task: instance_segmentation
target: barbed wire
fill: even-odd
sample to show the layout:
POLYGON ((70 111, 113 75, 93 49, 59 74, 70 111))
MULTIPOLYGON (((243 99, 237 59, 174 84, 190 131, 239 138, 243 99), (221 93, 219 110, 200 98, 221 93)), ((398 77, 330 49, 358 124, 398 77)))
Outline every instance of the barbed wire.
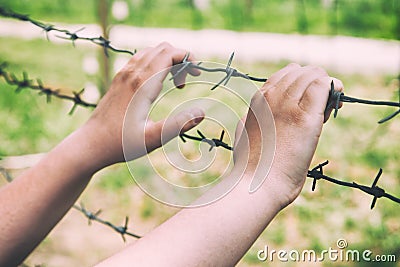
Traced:
POLYGON ((0 174, 4 177, 7 182, 11 182, 13 180, 12 177, 6 169, 2 167, 0 167, 0 174))
POLYGON ((97 106, 97 104, 87 102, 81 98, 84 92, 84 88, 77 92, 72 92, 73 95, 68 95, 60 93, 60 89, 54 89, 47 86, 43 85, 43 82, 39 79, 34 80, 30 79, 27 72, 23 72, 21 78, 19 78, 13 73, 6 71, 7 63, 3 62, 0 65, 0 77, 3 77, 7 84, 14 86, 16 86, 15 92, 18 93, 24 89, 28 89, 38 91, 39 95, 45 95, 48 103, 51 101, 51 97, 55 97, 61 99, 72 101, 74 103, 69 113, 71 115, 75 110, 77 106, 80 106, 89 108, 93 108, 97 106))
MULTIPOLYGON (((0 63, 0 74, 8 84, 17 86, 16 93, 25 88, 39 91, 39 94, 45 94, 49 103, 51 96, 75 102, 70 112, 71 114, 78 105, 85 107, 96 107, 96 104, 88 103, 81 99, 83 89, 78 92, 73 92, 74 96, 63 95, 56 90, 43 86, 42 81, 36 78, 36 84, 28 78, 28 74, 24 71, 22 79, 18 79, 14 74, 5 71, 5 63, 0 63)), ((48 38, 47 33, 54 31, 66 35, 56 37, 72 41, 73 45, 76 40, 83 40, 88 41, 103 47, 106 55, 108 49, 118 53, 127 53, 133 56, 136 52, 125 50, 117 49, 111 46, 110 41, 101 36, 93 38, 76 35, 81 29, 75 32, 71 32, 67 30, 58 28, 53 25, 34 20, 27 15, 20 14, 4 8, 0 6, 0 14, 1 16, 29 22, 45 31, 48 38)), ((241 73, 236 69, 231 67, 235 53, 231 54, 225 67, 223 68, 210 68, 202 66, 202 62, 194 63, 188 60, 189 54, 188 52, 182 60, 181 66, 171 78, 173 79, 186 70, 192 68, 207 72, 220 72, 225 74, 223 78, 210 89, 214 90, 222 85, 227 85, 232 77, 237 77, 259 82, 266 82, 268 78, 255 77, 248 74, 241 73)), ((388 194, 382 189, 376 185, 382 173, 381 169, 371 186, 360 185, 354 182, 352 183, 341 181, 325 175, 324 176, 322 168, 329 162, 325 162, 308 171, 307 177, 314 179, 313 184, 313 190, 315 189, 316 181, 322 179, 343 186, 355 188, 375 197, 371 205, 371 210, 375 205, 377 198, 385 197, 400 204, 400 199, 388 194)), ((341 92, 335 90, 333 81, 332 81, 326 109, 334 108, 334 117, 337 117, 340 102, 393 107, 399 107, 396 111, 382 119, 377 123, 383 123, 388 121, 400 114, 400 87, 399 90, 399 102, 369 100, 348 96, 341 92)), ((204 142, 210 145, 209 152, 215 147, 221 147, 228 150, 233 150, 233 147, 223 141, 225 131, 222 130, 220 138, 208 138, 199 130, 197 130, 198 137, 183 133, 179 135, 183 143, 188 139, 195 141, 204 142)), ((122 227, 117 227, 99 218, 94 214, 81 207, 74 207, 82 212, 91 220, 95 220, 101 223, 108 225, 121 234, 123 238, 126 233, 126 228, 122 227)), ((126 227, 128 218, 127 217, 125 227, 126 227)))
POLYGON ((123 226, 117 226, 108 221, 104 220, 97 216, 101 213, 101 210, 99 210, 93 213, 93 212, 87 210, 81 202, 80 206, 76 205, 73 205, 73 208, 81 212, 87 219, 88 217, 88 224, 91 225, 91 222, 94 221, 98 222, 109 227, 115 231, 120 234, 124 242, 126 242, 125 235, 127 235, 136 238, 140 238, 142 237, 138 235, 130 232, 128 230, 129 217, 127 216, 125 217, 125 221, 123 226))
MULTIPOLYGON (((189 53, 186 54, 182 61, 181 66, 177 71, 171 78, 172 80, 176 77, 181 73, 186 70, 192 68, 197 69, 208 72, 220 72, 225 73, 225 76, 217 83, 210 90, 214 90, 221 85, 226 85, 232 77, 238 77, 246 79, 253 81, 262 82, 266 82, 269 78, 262 78, 251 76, 247 74, 243 74, 236 69, 231 67, 234 55, 234 51, 230 56, 225 68, 208 68, 201 66, 202 62, 194 63, 188 60, 189 56, 189 53)), ((334 108, 334 117, 336 118, 339 110, 339 106, 340 102, 354 103, 379 106, 398 107, 399 109, 390 115, 380 120, 378 123, 383 123, 388 121, 396 116, 400 113, 400 87, 398 92, 399 96, 398 102, 386 101, 381 101, 369 100, 348 96, 341 92, 335 90, 333 81, 332 81, 328 100, 326 109, 334 108)))
POLYGON ((63 36, 56 35, 56 37, 62 39, 67 40, 72 42, 73 46, 75 46, 75 41, 80 40, 89 42, 97 45, 103 47, 105 55, 108 56, 108 50, 119 53, 125 53, 133 56, 136 52, 136 50, 132 52, 132 51, 121 49, 116 48, 111 45, 111 41, 102 36, 94 37, 86 37, 82 35, 78 35, 78 31, 79 32, 85 29, 83 28, 79 29, 74 32, 64 29, 59 28, 51 24, 45 23, 37 20, 31 19, 29 15, 20 14, 13 11, 9 9, 3 8, 5 7, 0 7, 0 16, 14 19, 22 21, 27 21, 36 26, 42 29, 46 33, 46 37, 49 41, 48 33, 55 32, 63 34, 63 36))
MULTIPOLYGON (((16 19, 22 21, 28 21, 34 25, 41 28, 47 33, 54 31, 65 34, 65 36, 56 36, 60 38, 70 40, 73 44, 77 40, 84 40, 102 46, 106 55, 108 55, 107 50, 109 49, 118 53, 127 53, 133 56, 137 51, 132 52, 128 50, 117 49, 111 46, 111 41, 106 39, 102 36, 91 38, 77 35, 77 32, 81 31, 83 28, 75 32, 71 32, 67 30, 58 28, 53 25, 44 23, 30 18, 29 15, 22 14, 0 7, 0 16, 16 19)), ((201 66, 202 62, 194 63, 188 60, 189 56, 188 52, 182 61, 182 66, 171 78, 171 80, 188 68, 194 68, 208 72, 220 72, 225 73, 225 76, 216 84, 210 90, 214 90, 221 85, 226 85, 232 77, 238 77, 258 82, 266 82, 268 78, 255 77, 248 74, 241 73, 236 69, 231 67, 234 56, 234 51, 229 58, 225 68, 209 68, 201 66)), ((400 114, 400 88, 399 91, 399 102, 369 100, 348 96, 343 93, 334 90, 334 86, 332 81, 331 86, 331 90, 328 102, 327 108, 334 107, 334 117, 336 118, 339 108, 339 103, 341 102, 383 106, 398 107, 399 109, 390 115, 380 120, 378 123, 384 123, 400 114)))
MULTIPOLYGON (((101 210, 99 210, 95 212, 94 213, 88 210, 84 207, 83 203, 82 203, 78 206, 79 205, 74 205, 71 207, 82 213, 88 220, 88 225, 91 225, 91 221, 95 221, 108 227, 112 229, 116 232, 120 234, 124 242, 126 242, 125 234, 126 235, 136 238, 140 238, 142 237, 138 235, 128 231, 129 216, 125 216, 125 221, 123 226, 117 226, 108 221, 107 221, 103 219, 98 216, 101 212, 101 210)), ((0 175, 2 175, 8 183, 12 182, 13 180, 12 176, 9 173, 6 169, 0 166, 0 175)))
POLYGON ((356 103, 370 105, 380 106, 399 107, 399 109, 393 113, 378 121, 379 124, 381 124, 388 121, 393 118, 399 114, 400 114, 400 87, 399 85, 398 96, 399 102, 369 100, 352 97, 344 95, 344 93, 343 92, 335 91, 334 84, 332 80, 331 84, 330 93, 327 106, 326 109, 333 108, 334 110, 334 117, 336 118, 338 113, 339 107, 340 102, 352 103, 356 103))
POLYGON ((400 199, 390 194, 386 193, 384 189, 380 188, 377 184, 383 172, 384 171, 380 168, 378 173, 375 178, 371 186, 362 185, 355 182, 348 182, 340 180, 324 175, 323 171, 323 167, 327 165, 330 161, 326 161, 307 171, 307 177, 308 177, 313 179, 312 190, 313 191, 315 190, 317 181, 321 179, 341 186, 354 188, 358 189, 367 194, 374 196, 371 205, 372 210, 375 206, 377 199, 383 197, 387 198, 395 202, 400 204, 400 199))
POLYGON ((221 134, 219 139, 213 138, 208 138, 199 130, 197 130, 197 132, 199 136, 198 137, 196 136, 189 135, 185 133, 181 133, 179 136, 184 143, 186 142, 186 139, 188 139, 192 140, 206 143, 210 145, 209 151, 210 151, 215 147, 222 147, 228 150, 233 150, 233 148, 223 141, 223 139, 225 132, 223 129, 221 132, 221 134))

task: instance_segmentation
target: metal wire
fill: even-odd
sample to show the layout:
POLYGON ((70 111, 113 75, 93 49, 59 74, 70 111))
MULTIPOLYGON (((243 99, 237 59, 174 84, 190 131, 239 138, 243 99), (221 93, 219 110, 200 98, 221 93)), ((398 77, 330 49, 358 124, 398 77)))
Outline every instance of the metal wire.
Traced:
POLYGON ((312 169, 308 170, 307 177, 313 178, 312 191, 314 191, 316 187, 316 182, 321 179, 341 186, 355 188, 360 190, 365 193, 374 196, 371 205, 372 210, 375 206, 377 199, 382 197, 387 198, 395 202, 400 204, 400 199, 390 194, 386 193, 384 189, 380 188, 377 184, 382 174, 383 170, 379 168, 379 171, 374 180, 371 186, 361 185, 355 182, 349 182, 343 181, 324 175, 323 171, 323 167, 327 165, 330 161, 326 161, 318 165, 312 169))
POLYGON ((225 132, 223 129, 221 132, 221 134, 219 139, 213 138, 208 138, 199 130, 197 130, 197 132, 199 136, 192 136, 185 133, 182 133, 179 135, 182 141, 186 143, 186 139, 188 139, 192 140, 206 143, 210 145, 209 151, 210 151, 215 147, 222 147, 228 150, 233 150, 233 148, 223 141, 223 139, 225 132))
POLYGON ((82 28, 74 32, 64 29, 59 28, 51 24, 44 23, 40 21, 32 19, 27 15, 17 13, 9 9, 3 8, 5 7, 0 7, 0 16, 11 18, 22 21, 27 21, 36 26, 42 29, 46 33, 46 37, 48 40, 48 33, 52 32, 56 32, 62 34, 62 36, 56 35, 57 38, 63 39, 71 41, 75 47, 75 41, 78 40, 86 41, 97 45, 103 47, 105 55, 109 56, 108 55, 108 50, 119 53, 125 53, 133 56, 136 52, 136 50, 132 52, 132 51, 121 49, 116 48, 111 45, 111 41, 107 39, 102 36, 94 37, 87 37, 77 34, 85 28, 82 28))
MULTIPOLYGON (((78 105, 85 107, 96 107, 96 104, 89 103, 81 99, 83 89, 78 92, 74 92, 72 96, 60 94, 59 90, 55 90, 47 87, 42 84, 41 80, 36 79, 36 84, 28 78, 28 74, 24 72, 22 79, 18 79, 14 74, 5 71, 6 63, 0 63, 0 76, 3 77, 8 84, 17 86, 16 93, 25 88, 39 91, 39 94, 45 94, 49 103, 51 96, 72 101, 74 105, 70 113, 72 113, 78 105)), ((73 32, 58 28, 53 25, 34 20, 27 15, 19 14, 7 9, 0 7, 0 16, 7 17, 23 21, 28 21, 34 25, 44 30, 46 34, 52 31, 64 34, 64 36, 56 36, 59 38, 70 40, 74 46, 75 40, 82 40, 90 42, 103 47, 106 55, 108 50, 120 53, 125 53, 133 55, 137 52, 133 52, 126 50, 118 49, 111 46, 110 41, 101 36, 92 38, 81 36, 76 34, 83 29, 73 32)), ((314 179, 312 189, 315 190, 316 185, 316 181, 322 179, 342 186, 356 188, 374 197, 371 206, 371 210, 375 205, 377 199, 383 197, 387 198, 397 203, 400 203, 400 199, 387 193, 381 188, 376 185, 382 173, 381 168, 372 185, 370 186, 361 185, 354 182, 350 183, 332 178, 323 174, 323 167, 328 163, 327 161, 308 171, 307 177, 314 179)), ((202 62, 196 64, 189 61, 189 54, 187 53, 183 59, 181 66, 171 78, 173 79, 183 72, 191 68, 197 69, 207 72, 220 72, 226 75, 216 84, 210 90, 214 90, 221 85, 226 85, 232 77, 237 77, 259 82, 266 82, 268 78, 261 78, 242 73, 231 67, 235 53, 231 54, 225 68, 209 68, 202 66, 202 62)), ((348 96, 341 92, 335 90, 334 85, 332 80, 326 109, 334 108, 334 117, 337 117, 340 102, 379 106, 398 107, 399 109, 379 121, 378 123, 383 123, 388 121, 400 114, 400 87, 399 90, 399 102, 369 100, 348 96)), ((210 145, 210 151, 215 147, 222 147, 228 150, 233 150, 233 147, 223 141, 225 131, 222 131, 219 139, 215 138, 207 138, 202 132, 198 130, 198 136, 194 136, 184 133, 179 135, 183 143, 188 139, 195 141, 204 142, 210 145)), ((85 214, 89 221, 94 220, 109 226, 122 235, 123 239, 125 234, 139 238, 139 236, 126 232, 128 218, 126 218, 125 226, 118 227, 97 217, 98 213, 93 214, 82 207, 74 206, 74 208, 79 210, 85 214)))
POLYGON ((129 217, 127 216, 125 217, 125 221, 123 226, 117 226, 108 221, 104 220, 97 216, 101 213, 101 210, 99 210, 94 213, 85 209, 84 205, 80 203, 80 206, 76 205, 73 206, 73 208, 79 211, 88 218, 88 224, 91 225, 91 222, 94 221, 98 222, 111 228, 115 231, 120 234, 124 242, 126 242, 125 234, 126 235, 136 238, 140 238, 142 237, 138 235, 130 232, 128 230, 129 217))
POLYGON ((9 85, 16 86, 15 92, 18 93, 24 89, 28 89, 38 91, 39 95, 45 95, 48 103, 51 101, 51 97, 55 97, 61 99, 68 100, 74 102, 74 103, 69 113, 71 115, 75 110, 77 106, 81 106, 90 108, 94 108, 97 104, 87 102, 81 98, 84 92, 84 88, 77 92, 72 92, 73 96, 60 93, 60 89, 53 89, 44 85, 40 79, 35 80, 30 79, 27 72, 23 72, 22 76, 23 77, 19 78, 13 73, 6 71, 7 64, 3 61, 0 65, 0 75, 9 85))
MULTIPOLYGON (((16 19, 22 21, 28 21, 34 25, 44 30, 46 34, 52 31, 64 34, 64 36, 56 36, 59 38, 70 40, 74 44, 76 40, 82 40, 91 42, 104 48, 104 52, 107 56, 108 54, 107 50, 111 50, 118 53, 126 53, 132 55, 136 54, 136 50, 133 52, 128 50, 118 49, 111 46, 111 41, 106 39, 102 36, 96 37, 87 37, 76 34, 83 29, 73 32, 55 27, 54 25, 48 24, 32 19, 27 15, 18 13, 0 6, 0 16, 16 19)), ((265 78, 254 77, 240 72, 238 70, 231 67, 234 55, 234 52, 230 56, 225 68, 209 68, 201 66, 201 62, 197 64, 188 61, 189 54, 186 54, 182 62, 182 66, 171 79, 174 78, 188 68, 194 68, 208 72, 222 72, 226 75, 210 89, 214 90, 221 85, 226 85, 232 77, 238 77, 258 82, 265 82, 269 79, 265 78)), ((394 107, 399 107, 399 109, 390 115, 380 120, 379 123, 383 123, 388 121, 396 116, 400 113, 400 88, 399 91, 399 102, 366 100, 359 98, 347 96, 340 92, 335 91, 332 82, 331 87, 331 91, 327 107, 327 109, 330 105, 330 103, 335 103, 335 108, 334 117, 338 116, 337 115, 340 102, 353 103, 357 103, 369 105, 389 106, 394 107)))
POLYGON ((333 108, 334 108, 334 117, 336 118, 339 108, 339 103, 341 102, 352 103, 356 103, 368 105, 398 107, 399 109, 393 113, 378 121, 379 124, 381 124, 388 121, 392 119, 399 114, 400 114, 400 87, 398 92, 399 96, 399 102, 383 101, 369 100, 358 98, 347 96, 343 93, 335 90, 333 80, 331 83, 331 88, 326 109, 333 108))

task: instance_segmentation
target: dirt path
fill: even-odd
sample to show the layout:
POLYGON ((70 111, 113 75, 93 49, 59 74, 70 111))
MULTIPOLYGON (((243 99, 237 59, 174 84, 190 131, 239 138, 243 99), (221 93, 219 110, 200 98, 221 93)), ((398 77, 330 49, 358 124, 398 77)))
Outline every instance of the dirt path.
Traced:
MULTIPOLYGON (((227 59, 232 51, 235 51, 236 59, 247 62, 258 61, 272 62, 287 61, 309 64, 319 65, 338 72, 372 74, 376 73, 397 74, 400 70, 400 41, 375 40, 340 36, 332 37, 308 35, 243 32, 239 33, 225 30, 204 30, 196 31, 177 29, 142 28, 127 26, 115 26, 111 29, 110 38, 115 46, 131 49, 155 45, 163 41, 167 41, 176 46, 185 48, 195 53, 199 59, 210 58, 216 58, 227 59)), ((10 20, 0 20, 0 36, 10 36, 30 39, 46 37, 42 31, 27 23, 10 20)), ((85 30, 78 33, 87 36, 97 36, 101 30, 95 25, 62 25, 72 31, 85 27, 85 30)), ((65 41, 54 38, 50 38, 57 43, 65 41)))

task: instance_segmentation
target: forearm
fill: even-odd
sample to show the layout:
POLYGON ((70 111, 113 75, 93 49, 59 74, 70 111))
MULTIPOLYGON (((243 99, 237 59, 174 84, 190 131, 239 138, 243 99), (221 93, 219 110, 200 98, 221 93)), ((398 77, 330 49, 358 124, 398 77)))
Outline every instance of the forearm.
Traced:
MULTIPOLYGON (((250 195, 249 191, 250 177, 246 175, 231 192, 221 199, 211 204, 197 208, 186 208, 147 235, 120 253, 100 264, 102 266, 125 266, 128 261, 140 266, 234 266, 243 256, 262 232, 281 209, 281 202, 277 199, 274 186, 268 183, 268 178, 260 189, 250 195)), ((218 190, 219 184, 217 186, 211 190, 218 190)))
POLYGON ((11 266, 16 265, 22 261, 44 238, 69 209, 87 185, 92 175, 100 167, 95 164, 96 160, 92 160, 92 155, 96 155, 96 148, 93 143, 84 140, 88 140, 86 131, 78 130, 67 138, 49 153, 35 166, 28 170, 9 184, 0 189, 0 233, 0 266, 11 266))

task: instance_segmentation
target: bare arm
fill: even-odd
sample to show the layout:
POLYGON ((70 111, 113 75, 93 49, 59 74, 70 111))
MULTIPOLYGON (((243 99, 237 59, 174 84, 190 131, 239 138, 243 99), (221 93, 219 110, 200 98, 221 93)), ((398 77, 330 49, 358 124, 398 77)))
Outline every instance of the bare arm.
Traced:
MULTIPOLYGON (((27 171, 11 183, 0 189, 0 266, 11 266, 18 265, 38 245, 70 208, 90 181, 92 175, 103 167, 124 160, 122 148, 122 128, 123 118, 128 104, 133 95, 137 94, 143 103, 140 111, 145 113, 151 104, 147 100, 159 93, 162 87, 162 81, 168 73, 165 69, 180 62, 184 58, 186 51, 174 48, 167 44, 162 44, 154 48, 147 48, 135 55, 114 80, 109 91, 99 104, 90 120, 51 151, 35 166, 27 171), (164 71, 158 76, 159 81, 152 88, 141 88, 143 82, 160 71, 164 71)), ((202 119, 203 115, 202 110, 193 110, 179 114, 165 123, 161 121, 149 124, 142 131, 136 134, 146 136, 146 148, 148 153, 162 144, 160 137, 162 125, 170 138, 176 136, 180 130, 184 131, 188 130, 197 124, 200 120, 194 120, 195 117, 202 119)), ((186 72, 175 79, 176 85, 182 85, 185 79, 186 72)), ((134 155, 138 158, 144 150, 133 140, 131 145, 141 150, 134 155)), ((138 125, 145 125, 141 117, 132 123, 138 125)), ((199 75, 198 71, 192 71, 191 75, 199 75)))
MULTIPOLYGON (((235 188, 223 198, 210 204, 195 208, 186 208, 142 238, 121 252, 99 264, 99 266, 125 266, 128 262, 140 266, 233 266, 238 262, 279 211, 288 205, 298 196, 305 181, 306 173, 317 145, 323 123, 329 117, 324 112, 328 96, 331 78, 322 69, 291 64, 273 75, 269 80, 253 98, 243 129, 238 131, 238 141, 235 147, 235 166, 227 181, 240 177, 242 178, 235 188), (269 120, 269 116, 260 116, 258 112, 266 99, 270 106, 276 129, 276 150, 270 171, 261 187, 253 193, 249 193, 249 186, 259 169, 265 167, 263 153, 268 154, 269 145, 260 145, 270 139, 263 135, 257 120, 269 120)), ((211 194, 227 187, 223 182, 205 194, 211 194)), ((342 88, 341 81, 335 80, 336 88, 342 88)))

